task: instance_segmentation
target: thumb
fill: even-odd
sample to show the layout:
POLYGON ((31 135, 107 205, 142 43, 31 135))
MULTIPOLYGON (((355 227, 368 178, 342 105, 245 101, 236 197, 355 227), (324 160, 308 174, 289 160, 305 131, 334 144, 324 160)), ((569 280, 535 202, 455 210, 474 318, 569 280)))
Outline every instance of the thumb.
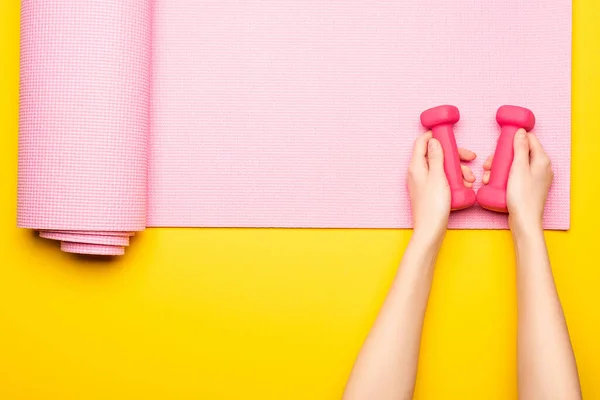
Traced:
POLYGON ((514 139, 513 148, 514 146, 514 157, 513 164, 524 166, 529 166, 529 155, 530 149, 526 131, 523 129, 519 129, 516 133, 514 139))
POLYGON ((440 143, 437 139, 431 138, 428 143, 428 147, 427 156, 430 173, 439 174, 444 174, 444 156, 442 148, 440 143))

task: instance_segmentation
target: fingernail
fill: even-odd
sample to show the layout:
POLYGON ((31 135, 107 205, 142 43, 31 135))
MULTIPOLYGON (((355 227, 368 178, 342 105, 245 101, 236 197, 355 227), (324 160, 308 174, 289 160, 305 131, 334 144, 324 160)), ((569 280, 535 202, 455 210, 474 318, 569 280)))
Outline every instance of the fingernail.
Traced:
POLYGON ((525 138, 526 134, 526 131, 523 129, 521 128, 517 130, 516 134, 518 138, 525 138))
POLYGON ((432 140, 430 140, 428 144, 430 150, 436 150, 440 148, 440 145, 438 141, 434 139, 432 140))

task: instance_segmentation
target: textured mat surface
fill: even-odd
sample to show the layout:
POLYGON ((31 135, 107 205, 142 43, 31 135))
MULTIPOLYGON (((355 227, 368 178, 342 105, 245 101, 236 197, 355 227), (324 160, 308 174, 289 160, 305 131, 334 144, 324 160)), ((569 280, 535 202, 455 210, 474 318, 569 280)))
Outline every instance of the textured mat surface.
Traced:
MULTIPOLYGON (((132 232, 151 226, 302 227, 358 227, 397 228, 410 227, 410 205, 403 180, 414 138, 424 130, 418 123, 421 110, 447 102, 460 108, 462 118, 455 128, 459 145, 474 150, 479 158, 471 165, 480 179, 483 159, 493 152, 499 131, 493 115, 502 103, 529 107, 537 117, 536 132, 552 159, 555 175, 544 220, 546 229, 569 228, 571 1, 426 1, 406 3, 391 1, 244 1, 128 0, 124 1, 26 0, 22 1, 20 154, 19 159, 19 226, 42 230, 46 237, 63 241, 65 251, 121 254, 132 232)), ((506 228, 506 217, 476 208, 451 215, 451 228, 506 228)))

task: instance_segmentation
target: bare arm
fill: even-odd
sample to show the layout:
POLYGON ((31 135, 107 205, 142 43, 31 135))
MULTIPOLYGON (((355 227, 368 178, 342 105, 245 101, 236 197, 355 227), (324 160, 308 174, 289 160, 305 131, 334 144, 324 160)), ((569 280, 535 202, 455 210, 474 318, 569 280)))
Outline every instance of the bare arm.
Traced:
MULTIPOLYGON (((373 327, 361 349, 346 387, 344 400, 365 400, 408 399, 412 398, 416 378, 422 328, 434 271, 434 264, 444 236, 450 210, 450 193, 443 168, 443 154, 438 142, 432 139, 429 132, 416 141, 409 174, 409 190, 413 207, 414 230, 391 288, 373 327)), ((469 169, 464 166, 465 186, 471 186, 475 178, 469 169)), ((461 157, 467 161, 476 158, 472 152, 460 149, 461 157)))
POLYGON ((435 259, 440 245, 429 239, 413 236, 406 250, 397 275, 375 323, 362 349, 347 386, 344 399, 408 399, 412 398, 416 376, 422 327, 432 280, 435 259))
POLYGON ((563 312, 555 286, 542 230, 536 232, 526 233, 516 233, 514 237, 517 265, 518 323, 518 374, 520 399, 547 399, 554 398, 564 400, 581 398, 577 369, 563 312))
MULTIPOLYGON (((515 153, 507 189, 507 199, 509 211, 509 221, 514 241, 517 265, 518 327, 518 369, 519 397, 524 400, 535 399, 580 399, 581 395, 577 369, 567 327, 562 308, 555 286, 542 228, 543 211, 553 175, 549 159, 535 135, 521 131, 515 136, 514 149, 515 153)), ((488 160, 484 168, 489 170, 492 160, 488 160)), ((485 173, 484 184, 488 181, 489 173, 485 173)))

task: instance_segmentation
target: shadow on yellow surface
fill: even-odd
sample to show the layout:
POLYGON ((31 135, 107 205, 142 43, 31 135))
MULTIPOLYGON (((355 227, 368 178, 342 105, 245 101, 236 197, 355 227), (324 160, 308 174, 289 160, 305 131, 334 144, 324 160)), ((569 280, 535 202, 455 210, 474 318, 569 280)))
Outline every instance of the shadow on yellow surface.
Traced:
MULTIPOLYGON (((126 256, 107 261, 61 253, 55 243, 37 238, 32 232, 15 229, 18 95, 18 67, 19 1, 0 0, 0 315, 0 399, 116 399, 120 398, 287 399, 339 399, 354 358, 379 309, 411 232, 391 230, 172 229, 149 229, 136 237, 126 256)), ((513 252, 508 231, 449 231, 439 260, 423 336, 416 399, 516 399, 516 308, 513 252)), ((546 232, 554 273, 574 345, 585 399, 600 398, 600 301, 598 255, 600 135, 595 131, 600 100, 600 4, 592 0, 575 0, 574 11, 572 227, 571 232, 546 232)))

